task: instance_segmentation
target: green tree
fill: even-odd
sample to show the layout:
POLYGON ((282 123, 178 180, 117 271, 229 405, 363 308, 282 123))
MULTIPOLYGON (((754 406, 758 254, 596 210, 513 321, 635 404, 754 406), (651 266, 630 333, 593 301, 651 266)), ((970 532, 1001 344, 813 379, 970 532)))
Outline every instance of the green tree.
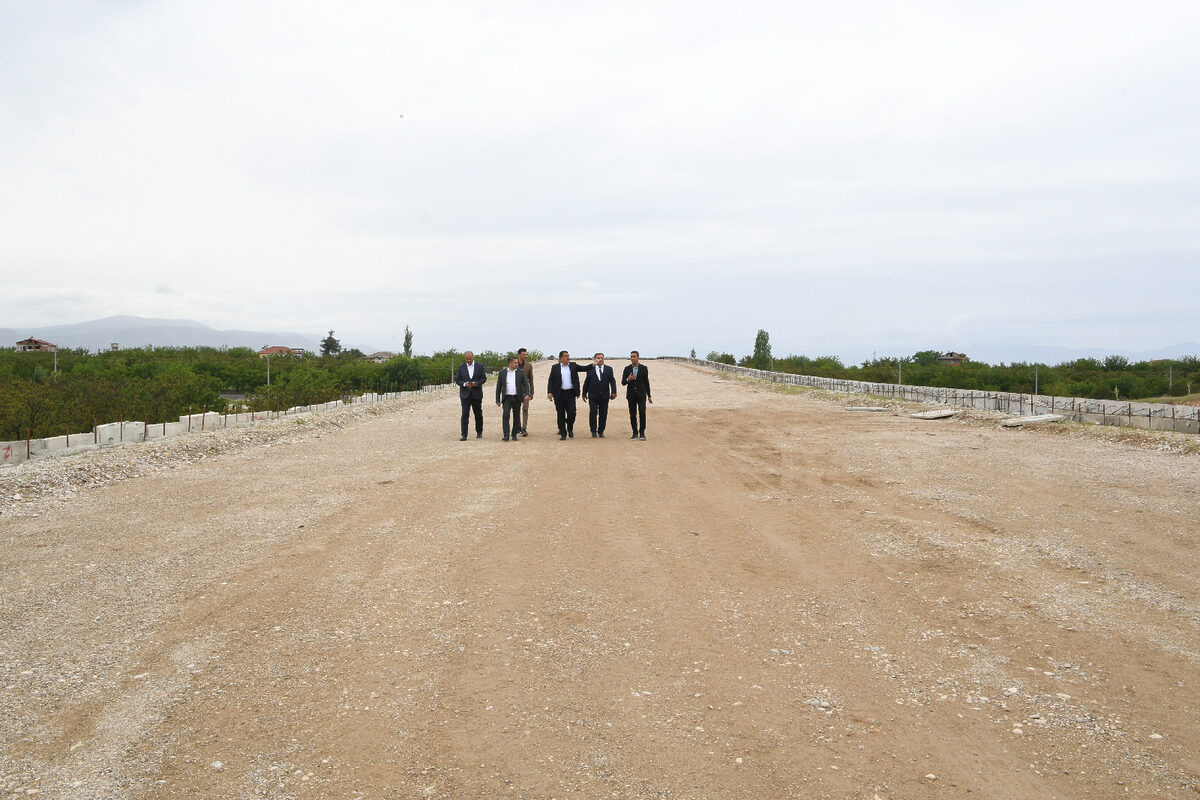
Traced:
POLYGON ((406 323, 403 344, 403 355, 407 358, 412 359, 413 334, 409 326, 406 323))
POLYGON ((334 337, 334 331, 330 330, 327 337, 321 341, 321 355, 324 357, 335 356, 339 355, 342 349, 339 340, 334 337))
POLYGON ((912 362, 917 365, 924 366, 938 366, 940 353, 935 350, 926 350, 915 353, 912 357, 912 362))
POLYGON ((769 335, 767 331, 760 329, 757 334, 755 341, 753 354, 751 362, 755 369, 763 370, 767 370, 771 368, 771 347, 769 341, 769 335))
POLYGON ((382 367, 387 391, 410 391, 421 387, 425 382, 425 376, 420 364, 415 359, 401 355, 388 360, 382 367))
POLYGON ((1119 354, 1112 354, 1104 358, 1103 366, 1105 371, 1126 371, 1129 367, 1129 359, 1119 354))

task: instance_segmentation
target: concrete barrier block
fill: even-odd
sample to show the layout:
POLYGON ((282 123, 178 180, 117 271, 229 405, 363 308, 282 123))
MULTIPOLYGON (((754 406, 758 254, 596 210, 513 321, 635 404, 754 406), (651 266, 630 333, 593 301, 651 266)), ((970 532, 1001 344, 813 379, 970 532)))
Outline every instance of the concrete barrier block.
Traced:
POLYGON ((144 422, 136 421, 122 421, 97 426, 95 435, 96 443, 102 446, 109 446, 124 443, 143 441, 146 437, 146 426, 144 422))
MULTIPOLYGON (((47 438, 39 441, 43 443, 43 449, 48 452, 53 453, 58 453, 64 451, 68 448, 68 436, 63 436, 47 438)), ((84 437, 87 436, 86 441, 91 442, 93 437, 89 434, 76 434, 74 437, 77 444, 83 444, 85 441, 84 437)))
POLYGON ((11 441, 7 442, 0 442, 0 464, 15 464, 23 462, 27 459, 27 449, 25 441, 11 441))

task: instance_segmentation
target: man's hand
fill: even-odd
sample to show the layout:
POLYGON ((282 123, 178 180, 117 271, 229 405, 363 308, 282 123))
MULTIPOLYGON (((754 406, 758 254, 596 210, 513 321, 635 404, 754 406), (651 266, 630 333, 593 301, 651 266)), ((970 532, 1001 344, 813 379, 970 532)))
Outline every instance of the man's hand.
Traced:
POLYGON ((496 405, 498 407, 499 407, 503 404, 501 402, 497 402, 496 405))
POLYGON ((614 392, 610 394, 610 399, 616 399, 617 395, 618 394, 614 392))

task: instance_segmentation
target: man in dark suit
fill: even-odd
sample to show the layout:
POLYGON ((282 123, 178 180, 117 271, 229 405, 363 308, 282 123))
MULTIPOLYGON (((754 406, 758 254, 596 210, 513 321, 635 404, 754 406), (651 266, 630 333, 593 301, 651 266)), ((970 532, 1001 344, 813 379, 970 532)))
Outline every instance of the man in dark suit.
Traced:
POLYGON ((583 399, 589 406, 589 423, 592 437, 604 438, 609 401, 617 397, 615 378, 612 368, 604 364, 604 353, 596 353, 594 357, 594 366, 588 369, 582 388, 583 399))
POLYGON ((518 441, 518 436, 522 431, 520 414, 523 403, 528 402, 531 396, 531 389, 524 370, 520 367, 517 356, 510 356, 507 369, 503 369, 498 373, 496 392, 496 405, 502 408, 502 419, 503 441, 510 441, 510 414, 512 419, 511 430, 511 441, 518 441))
POLYGON ((559 363, 549 368, 548 389, 548 398, 555 403, 560 441, 573 437, 573 425, 576 414, 576 399, 580 394, 580 383, 578 374, 587 370, 586 366, 570 361, 569 352, 564 350, 559 353, 559 363))
POLYGON ((627 398, 631 424, 633 431, 632 439, 646 440, 645 431, 646 403, 653 403, 648 375, 648 370, 645 365, 641 365, 639 353, 635 350, 631 352, 630 357, 631 364, 624 368, 621 384, 627 387, 627 398))
POLYGON ((465 363, 459 365, 454 382, 460 387, 460 399, 462 407, 461 424, 461 441, 466 441, 470 414, 474 412, 476 432, 476 438, 482 438, 483 420, 482 413, 483 385, 486 381, 486 373, 482 364, 475 362, 472 350, 464 353, 465 363))

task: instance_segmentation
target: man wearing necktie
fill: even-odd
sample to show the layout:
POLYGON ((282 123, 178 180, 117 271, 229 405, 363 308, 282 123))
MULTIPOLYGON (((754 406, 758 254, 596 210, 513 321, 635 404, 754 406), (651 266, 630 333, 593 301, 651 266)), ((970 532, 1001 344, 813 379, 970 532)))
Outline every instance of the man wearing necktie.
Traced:
POLYGON ((461 441, 467 440, 469 417, 473 411, 475 420, 476 438, 482 438, 483 420, 482 411, 483 385, 486 381, 486 372, 481 364, 474 360, 473 352, 469 350, 464 353, 465 363, 459 365, 454 382, 460 387, 460 399, 462 407, 461 422, 461 441))
POLYGON ((584 401, 589 404, 589 423, 592 437, 604 437, 608 410, 609 400, 617 398, 615 377, 612 368, 604 364, 604 354, 597 352, 594 357, 594 366, 589 368, 582 389, 584 401))
POLYGON ((548 398, 555 403, 560 441, 573 437, 573 425, 576 414, 576 400, 580 395, 580 382, 577 375, 587 370, 586 366, 570 361, 569 352, 564 350, 559 353, 559 363, 550 368, 547 387, 548 398))

